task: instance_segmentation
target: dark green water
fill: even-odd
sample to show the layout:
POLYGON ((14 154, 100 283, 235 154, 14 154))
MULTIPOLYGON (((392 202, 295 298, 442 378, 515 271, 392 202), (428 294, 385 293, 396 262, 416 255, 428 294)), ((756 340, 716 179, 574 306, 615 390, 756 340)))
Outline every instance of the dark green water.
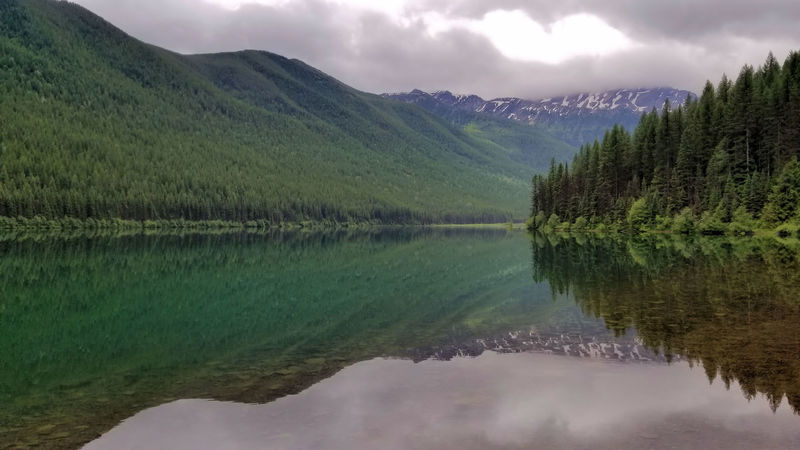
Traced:
POLYGON ((709 379, 728 386, 744 406, 750 398, 762 403, 765 414, 782 407, 796 413, 800 405, 800 261, 797 243, 755 239, 682 241, 663 237, 635 240, 557 236, 536 237, 496 230, 388 230, 375 232, 92 237, 8 239, 0 245, 0 446, 76 447, 92 440, 142 410, 180 399, 206 399, 263 404, 301 391, 356 363, 382 357, 418 360, 480 354, 485 347, 497 347, 503 352, 535 352, 629 360, 686 361, 702 367, 709 379), (590 341, 613 346, 599 355, 579 345, 590 341))

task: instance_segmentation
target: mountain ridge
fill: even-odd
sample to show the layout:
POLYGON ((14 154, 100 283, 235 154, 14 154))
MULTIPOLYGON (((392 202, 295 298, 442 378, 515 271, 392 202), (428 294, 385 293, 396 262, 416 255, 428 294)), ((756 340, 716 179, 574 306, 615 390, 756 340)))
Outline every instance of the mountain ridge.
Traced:
MULTIPOLYGON (((542 161, 536 156, 544 144, 567 157, 575 151, 564 143, 529 139, 543 144, 509 147, 498 144, 494 133, 477 136, 417 106, 392 101, 353 88, 303 62, 261 50, 185 56, 138 41, 78 4, 49 0, 11 0, 0 2, 0 143, 0 217, 53 219, 204 220, 264 221, 270 224, 309 221, 405 223, 499 221, 526 215, 530 175, 542 161)), ((527 128, 516 134, 530 137, 527 128)))
POLYGON ((536 99, 525 99, 517 97, 500 97, 487 100, 473 94, 455 94, 447 90, 428 92, 417 89, 404 93, 382 94, 382 97, 419 105, 441 114, 449 108, 455 111, 468 111, 536 126, 548 131, 571 145, 578 146, 602 137, 605 131, 618 124, 631 129, 637 124, 641 114, 649 111, 653 108, 660 109, 667 99, 673 104, 683 104, 688 96, 695 98, 695 94, 689 91, 666 87, 660 88, 621 88, 598 92, 583 92, 567 95, 536 99))

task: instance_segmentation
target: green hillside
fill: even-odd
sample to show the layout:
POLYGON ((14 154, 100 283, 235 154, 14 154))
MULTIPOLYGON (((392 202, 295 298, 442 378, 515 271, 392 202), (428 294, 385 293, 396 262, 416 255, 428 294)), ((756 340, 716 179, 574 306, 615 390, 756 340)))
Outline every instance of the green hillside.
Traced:
POLYGON ((415 106, 398 103, 352 89, 297 60, 257 51, 207 55, 183 56, 139 42, 78 5, 46 0, 5 0, 0 3, 0 216, 18 217, 122 219, 266 220, 272 223, 301 220, 407 222, 458 221, 495 221, 525 215, 531 158, 520 158, 516 151, 476 137, 415 106))
POLYGON ((515 122, 510 120, 472 114, 464 128, 465 132, 473 137, 486 140, 506 151, 511 159, 519 163, 529 166, 539 173, 545 173, 549 168, 552 161, 565 162, 573 158, 577 152, 576 148, 554 137, 540 128, 515 122))

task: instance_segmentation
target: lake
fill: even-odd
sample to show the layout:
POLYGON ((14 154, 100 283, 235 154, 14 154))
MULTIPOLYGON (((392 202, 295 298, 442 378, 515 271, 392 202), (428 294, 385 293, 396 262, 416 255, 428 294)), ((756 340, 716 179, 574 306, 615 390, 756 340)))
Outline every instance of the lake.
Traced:
POLYGON ((799 448, 800 434, 800 242, 767 238, 684 238, 667 236, 531 235, 497 229, 389 228, 332 232, 5 236, 0 242, 0 447, 29 447, 109 449, 138 448, 675 448, 799 448))

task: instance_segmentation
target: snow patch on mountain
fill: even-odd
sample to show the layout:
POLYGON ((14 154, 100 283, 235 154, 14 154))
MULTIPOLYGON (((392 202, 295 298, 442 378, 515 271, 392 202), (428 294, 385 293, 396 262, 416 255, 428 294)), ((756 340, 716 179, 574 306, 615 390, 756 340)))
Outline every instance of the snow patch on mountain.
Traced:
POLYGON ((485 100, 475 95, 455 95, 448 91, 439 91, 428 93, 419 90, 398 94, 383 94, 386 97, 411 103, 424 103, 433 102, 449 106, 455 109, 471 111, 526 122, 533 124, 543 120, 550 121, 555 117, 565 118, 575 116, 602 114, 607 112, 640 114, 653 108, 660 109, 668 99, 673 106, 683 103, 689 95, 695 95, 688 91, 669 88, 643 88, 641 89, 619 89, 602 92, 583 92, 565 96, 528 100, 514 97, 485 100))
POLYGON ((585 92, 562 96, 530 100, 513 97, 508 97, 485 100, 475 95, 455 95, 448 91, 425 92, 420 90, 414 90, 408 93, 384 94, 384 97, 404 102, 416 104, 443 117, 450 119, 464 113, 484 115, 506 120, 510 120, 540 127, 556 138, 576 147, 596 139, 602 139, 605 132, 616 124, 631 130, 636 126, 642 114, 654 108, 660 110, 667 100, 675 107, 685 101, 688 95, 695 96, 688 91, 669 88, 640 88, 636 89, 619 89, 602 92, 585 92))

